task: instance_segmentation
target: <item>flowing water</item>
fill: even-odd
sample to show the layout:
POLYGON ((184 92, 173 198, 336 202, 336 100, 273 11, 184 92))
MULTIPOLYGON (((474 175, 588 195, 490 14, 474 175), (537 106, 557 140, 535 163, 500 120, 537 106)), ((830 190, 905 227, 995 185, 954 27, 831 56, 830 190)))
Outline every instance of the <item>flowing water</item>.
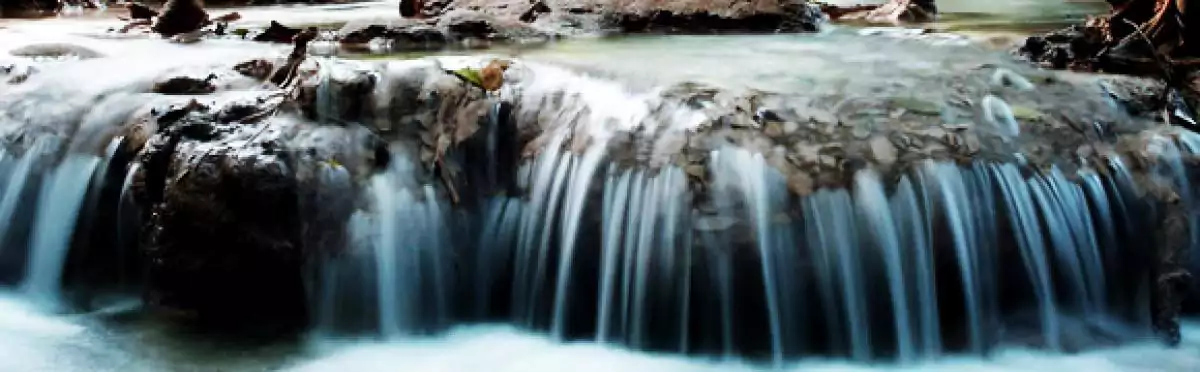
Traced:
MULTIPOLYGON (((50 30, 49 21, 0 30, 0 47, 33 40, 78 42, 113 57, 52 63, 29 84, 0 88, 4 125, 38 125, 55 134, 27 140, 21 151, 0 153, 0 282, 11 283, 13 293, 0 298, 0 349, 23 357, 0 360, 0 370, 375 370, 506 371, 612 370, 647 371, 862 370, 991 370, 1186 371, 1200 369, 1200 325, 1185 323, 1184 343, 1174 350, 1160 346, 1149 334, 1147 302, 1150 284, 1128 279, 1143 274, 1144 206, 1123 158, 1113 158, 1099 170, 1029 172, 1018 164, 923 162, 893 181, 868 168, 856 172, 850 189, 825 189, 797 198, 766 155, 731 146, 707 153, 707 169, 688 169, 660 160, 664 141, 631 142, 643 164, 622 162, 610 146, 627 146, 630 133, 647 138, 677 138, 701 123, 703 110, 660 100, 662 84, 690 81, 726 87, 787 92, 851 89, 872 79, 920 79, 944 68, 1002 60, 1000 56, 954 36, 914 42, 853 28, 836 28, 820 35, 641 37, 568 41, 521 52, 535 71, 501 94, 515 104, 492 107, 491 122, 537 123, 547 131, 545 148, 505 178, 528 195, 490 195, 469 213, 460 213, 430 183, 413 176, 419 161, 400 155, 365 183, 363 207, 348 220, 349 252, 325 264, 314 283, 315 328, 306 342, 249 343, 175 329, 129 300, 93 301, 94 312, 79 314, 64 310, 63 271, 73 245, 96 219, 97 208, 125 208, 130 171, 112 156, 114 124, 152 105, 139 95, 157 77, 265 53, 271 48, 225 40, 195 48, 145 40, 112 40, 50 30), (119 206, 96 207, 98 185, 110 171, 119 173, 119 206), (713 176, 703 194, 688 186, 695 171, 713 176), (595 69, 620 80, 583 75, 595 69)), ((1158 174, 1170 180, 1187 207, 1196 209, 1191 175, 1181 155, 1200 153, 1200 136, 1157 137, 1158 174)), ((1000 98, 982 97, 987 118, 1009 137, 1019 136, 1012 111, 1000 98)), ((349 184, 345 168, 330 166, 322 169, 322 183, 349 184)), ((318 100, 319 121, 336 119, 327 109, 337 105, 326 91, 318 100)), ((299 7, 296 19, 328 20, 339 15, 322 17, 299 7)), ((504 133, 488 133, 488 152, 493 155, 504 133)), ((344 20, 394 5, 369 4, 344 20)), ((280 9, 269 9, 247 18, 284 17, 280 9)), ((1073 7, 1052 7, 1065 19, 1078 14, 1073 7)), ((98 21, 63 21, 69 31, 98 21)), ((488 170, 513 161, 489 156, 488 170)), ((1191 246, 1200 247, 1200 229, 1192 229, 1191 246)), ((1189 211, 1191 226, 1200 226, 1200 213, 1189 211)), ((995 14, 988 7, 962 9, 995 14)), ((402 71, 407 61, 387 66, 402 71)))

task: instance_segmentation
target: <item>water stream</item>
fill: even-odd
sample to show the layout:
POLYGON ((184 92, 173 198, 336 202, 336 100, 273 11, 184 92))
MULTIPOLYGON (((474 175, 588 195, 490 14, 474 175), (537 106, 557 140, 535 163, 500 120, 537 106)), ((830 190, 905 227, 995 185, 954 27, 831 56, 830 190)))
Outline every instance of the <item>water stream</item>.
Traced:
MULTIPOLYGON (((903 85, 938 73, 944 68, 1007 60, 964 39, 917 44, 842 28, 818 35, 632 37, 568 41, 523 53, 529 72, 497 95, 512 104, 490 107, 486 152, 494 156, 508 121, 542 128, 545 144, 506 176, 494 170, 517 161, 489 155, 487 180, 512 177, 511 191, 470 201, 473 209, 459 208, 418 171, 423 161, 396 141, 387 167, 363 182, 361 206, 346 223, 346 253, 321 264, 313 279, 313 328, 304 341, 257 344, 188 335, 128 298, 94 300, 84 314, 71 311, 63 282, 74 245, 84 244, 104 207, 126 222, 132 170, 113 156, 123 140, 113 132, 131 113, 151 107, 155 99, 138 96, 156 78, 280 49, 227 40, 200 49, 146 40, 110 40, 69 32, 45 34, 44 22, 0 29, 0 45, 7 47, 29 37, 84 43, 112 57, 58 62, 26 84, 0 88, 0 134, 25 125, 46 129, 15 151, 0 149, 0 284, 0 349, 23 357, 0 359, 0 370, 286 370, 303 371, 411 369, 417 371, 638 371, 877 370, 1186 371, 1200 369, 1200 324, 1186 323, 1181 347, 1161 347, 1150 333, 1148 305, 1150 288, 1144 276, 1145 204, 1125 158, 1115 157, 1093 169, 1033 171, 1018 163, 923 161, 890 179, 867 166, 852 173, 850 187, 796 196, 770 154, 729 145, 705 154, 704 167, 685 167, 662 159, 670 144, 704 122, 704 110, 662 99, 666 84, 690 81, 736 89, 796 92, 860 89, 876 78, 903 85), (101 196, 106 181, 118 184, 113 206, 101 196), (149 63, 150 57, 171 53, 180 58, 149 63), (706 175, 703 190, 694 186, 698 174, 706 175)), ((1170 181, 1188 212, 1190 246, 1200 250, 1200 203, 1186 156, 1200 154, 1200 136, 1186 133, 1154 138, 1156 175, 1170 181)), ((985 117, 1010 139, 1021 136, 1011 107, 991 95, 982 98, 985 117)), ((331 89, 318 89, 317 122, 337 121, 331 89)), ((322 184, 350 185, 347 168, 328 164, 319 169, 322 184)), ((137 229, 118 221, 117 246, 130 245, 137 229)), ((381 80, 389 74, 424 62, 382 64, 381 80)), ((383 112, 394 92, 375 92, 383 112)), ((283 14, 271 7, 249 19, 283 14)), ((395 9, 390 3, 360 9, 395 9)), ((324 64, 318 79, 330 82, 324 64)))

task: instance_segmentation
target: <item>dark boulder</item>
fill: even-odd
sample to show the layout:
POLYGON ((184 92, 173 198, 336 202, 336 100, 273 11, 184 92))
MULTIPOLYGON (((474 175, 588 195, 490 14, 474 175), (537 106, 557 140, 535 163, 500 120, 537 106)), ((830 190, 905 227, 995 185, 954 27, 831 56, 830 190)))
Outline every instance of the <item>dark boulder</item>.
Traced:
POLYGON ((285 43, 291 43, 294 37, 302 31, 298 28, 294 28, 286 26, 276 21, 271 21, 267 29, 253 38, 254 41, 264 42, 285 43))
POLYGON ((54 0, 8 0, 0 4, 0 18, 31 17, 35 17, 52 15, 58 11, 61 7, 60 1, 54 0))
POLYGON ((161 13, 152 26, 153 31, 160 34, 165 37, 169 37, 198 30, 203 27, 208 23, 208 15, 198 0, 168 0, 164 5, 161 13))

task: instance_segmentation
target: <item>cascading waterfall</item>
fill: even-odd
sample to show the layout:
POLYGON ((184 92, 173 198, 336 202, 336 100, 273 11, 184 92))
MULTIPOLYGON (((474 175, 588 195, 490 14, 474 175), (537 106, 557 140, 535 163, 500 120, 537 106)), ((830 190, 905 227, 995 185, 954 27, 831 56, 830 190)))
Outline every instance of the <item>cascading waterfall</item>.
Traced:
MULTIPOLYGON (((822 188, 802 196, 793 194, 782 171, 758 151, 725 145, 703 155, 704 161, 684 166, 662 141, 687 137, 700 116, 697 109, 654 102, 654 94, 635 94, 570 75, 550 73, 519 85, 524 91, 500 93, 499 98, 517 103, 494 106, 485 125, 486 182, 500 183, 503 159, 502 125, 541 126, 538 151, 518 167, 507 191, 453 205, 402 141, 393 143, 387 169, 369 177, 361 193, 361 207, 346 224, 350 243, 320 266, 315 314, 322 332, 369 332, 391 339, 436 332, 460 322, 500 321, 545 331, 558 340, 591 340, 643 349, 725 357, 753 356, 779 366, 808 354, 837 355, 863 361, 891 359, 908 364, 955 351, 985 354, 1007 338, 1023 338, 1050 349, 1073 349, 1079 342, 1072 324, 1114 317, 1143 327, 1150 317, 1124 309, 1130 303, 1149 303, 1142 257, 1126 244, 1142 235, 1135 182, 1119 156, 1110 158, 1106 169, 1031 169, 1014 163, 923 161, 894 170, 853 169, 847 188, 822 188), (1114 281, 1114 271, 1141 279, 1114 281)), ((103 208, 85 202, 105 161, 93 154, 66 152, 49 137, 37 140, 19 156, 0 152, 0 249, 29 248, 24 287, 34 295, 58 298, 66 261, 83 208, 103 208), (13 224, 26 209, 33 209, 31 226, 13 224)), ((1200 137, 1184 134, 1157 142, 1159 174, 1170 179, 1190 208, 1196 199, 1183 157, 1200 151, 1200 137)), ((992 96, 984 116, 1009 137, 1020 136, 1010 106, 992 96)), ((315 110, 321 123, 336 121, 337 97, 324 66, 315 110)), ((338 185, 351 185, 349 170, 333 163, 321 165, 321 176, 338 185)), ((126 173, 116 208, 126 208, 131 177, 126 173)), ((122 241, 135 234, 122 230, 122 241)))
POLYGON ((1063 316, 1097 317, 1109 313, 1105 257, 1123 254, 1109 251, 1120 244, 1110 229, 1123 229, 1109 217, 1113 206, 1125 204, 1098 173, 1082 171, 1080 183, 1072 182, 1057 168, 1043 175, 1024 176, 1017 165, 977 163, 965 169, 950 163, 924 162, 890 188, 870 168, 857 172, 853 190, 822 190, 796 201, 787 194, 781 175, 750 151, 731 148, 711 153, 713 210, 698 215, 682 169, 670 165, 657 170, 607 163, 598 145, 578 155, 562 150, 558 138, 522 173, 529 176, 522 184, 534 190, 527 198, 495 197, 481 206, 480 235, 466 252, 432 236, 456 229, 457 223, 440 215, 436 193, 427 188, 421 199, 402 188, 382 193, 391 183, 372 182, 376 205, 426 205, 415 209, 393 208, 372 225, 382 329, 417 324, 434 312, 411 313, 414 305, 470 309, 450 312, 469 319, 507 319, 528 327, 546 329, 558 338, 588 338, 638 347, 696 353, 737 354, 759 333, 768 340, 764 351, 775 364, 818 349, 865 360, 886 356, 905 362, 934 357, 952 348, 982 353, 994 346, 1006 319, 1027 309, 1035 310, 1040 341, 1050 349, 1063 348, 1063 316), (472 270, 453 285, 445 281, 447 262, 435 263, 432 247, 469 253, 472 270), (998 248, 1012 243, 1025 280, 1004 279, 998 248), (445 285, 470 287, 469 300, 443 298, 430 303, 429 293, 455 293, 445 285), (998 218, 976 218, 976 210, 995 210, 998 218), (888 332, 876 326, 882 321, 890 324, 888 332), (940 285, 953 277, 958 286, 940 285))
MULTIPOLYGON (((326 266, 319 315, 324 326, 350 322, 355 315, 386 336, 424 332, 462 321, 501 321, 545 331, 557 339, 618 343, 641 349, 724 356, 755 355, 779 365, 806 353, 834 354, 864 361, 884 358, 909 363, 960 350, 982 355, 1016 337, 1054 350, 1079 348, 1077 324, 1103 323, 1115 317, 1148 331, 1148 316, 1128 313, 1127 304, 1146 300, 1148 285, 1117 284, 1111 272, 1146 273, 1127 243, 1139 233, 1131 215, 1143 210, 1119 156, 1110 158, 1108 169, 1066 172, 1055 166, 1041 172, 1015 163, 920 161, 890 176, 870 167, 855 171, 848 189, 821 189, 800 198, 790 193, 785 177, 761 153, 729 145, 707 154, 705 182, 672 161, 657 158, 655 142, 687 127, 694 114, 684 107, 641 111, 648 97, 612 91, 612 87, 550 69, 501 94, 513 106, 495 105, 481 128, 486 132, 484 180, 498 184, 499 134, 506 125, 540 125, 539 151, 518 167, 508 195, 486 195, 460 212, 412 166, 391 169, 371 181, 366 192, 371 203, 349 223, 356 243, 326 266), (631 138, 635 161, 621 152, 627 137, 631 138), (458 231, 480 231, 466 239, 455 239, 458 231), (622 107, 607 113, 586 107, 622 107), (694 182, 706 183, 697 194, 694 182)), ((1007 138, 1021 135, 1011 108, 996 96, 985 98, 983 114, 1007 138)), ((1186 180, 1174 167, 1161 172, 1186 180)))
POLYGON ((327 330, 338 326, 337 321, 340 317, 375 319, 368 324, 355 326, 376 329, 383 338, 395 338, 434 331, 445 325, 451 310, 449 303, 453 284, 450 271, 451 248, 449 216, 442 201, 435 193, 432 186, 413 184, 409 178, 414 172, 412 162, 395 158, 387 171, 373 177, 368 185, 371 209, 355 215, 349 223, 351 243, 347 252, 326 264, 326 276, 322 284, 322 324, 327 330), (351 300, 365 301, 340 308, 331 307, 351 300))
POLYGON ((35 296, 43 297, 50 302, 58 301, 64 266, 82 203, 89 188, 90 181, 101 160, 98 156, 81 154, 68 154, 46 180, 41 191, 30 247, 30 257, 27 276, 23 285, 25 290, 35 296))
POLYGON ((908 293, 909 285, 906 284, 905 265, 899 234, 896 229, 883 187, 877 175, 868 169, 856 174, 854 195, 857 203, 860 218, 870 234, 884 259, 895 320, 895 328, 897 340, 897 356, 901 362, 912 361, 915 356, 917 344, 911 322, 912 318, 909 306, 912 302, 908 293))
POLYGON ((1026 271, 1033 284, 1040 317, 1042 333, 1048 346, 1053 349, 1058 349, 1061 345, 1059 338, 1058 313, 1050 270, 1050 264, 1046 255, 1042 231, 1038 225, 1038 219, 1029 189, 1023 186, 1023 178, 1013 164, 993 165, 990 169, 998 181, 1005 206, 1005 213, 1008 217, 1026 271))
POLYGON ((0 223, 4 223, 0 228, 0 252, 9 245, 9 239, 14 229, 18 228, 16 214, 27 193, 27 183, 38 174, 38 162, 43 161, 43 157, 47 157, 54 147, 50 138, 44 137, 35 141, 22 156, 6 164, 5 184, 3 188, 3 195, 0 199, 0 223))

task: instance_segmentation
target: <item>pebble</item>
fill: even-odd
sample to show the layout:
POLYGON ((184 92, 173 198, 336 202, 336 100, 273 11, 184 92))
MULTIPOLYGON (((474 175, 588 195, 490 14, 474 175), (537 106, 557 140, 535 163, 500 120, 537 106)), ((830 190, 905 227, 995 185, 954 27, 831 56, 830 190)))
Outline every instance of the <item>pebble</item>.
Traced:
POLYGON ((809 195, 813 192, 814 182, 811 176, 805 172, 802 171, 796 172, 790 175, 787 182, 790 191, 798 195, 803 196, 809 195))
POLYGON ((875 161, 884 166, 890 166, 896 162, 898 155, 896 149, 888 138, 881 136, 876 136, 870 140, 869 145, 870 146, 872 155, 875 161))
POLYGON ((818 158, 819 164, 823 167, 832 168, 836 168, 839 162, 838 162, 837 158, 831 155, 820 155, 818 158))
POLYGON ((871 130, 865 125, 859 125, 852 130, 852 134, 854 138, 859 139, 864 139, 868 138, 871 134, 871 130))
POLYGON ((768 122, 764 127, 764 134, 768 136, 773 138, 782 136, 785 132, 783 126, 780 122, 768 122))
POLYGON ((786 134, 793 134, 797 132, 800 128, 800 124, 796 122, 789 121, 783 123, 783 132, 786 134))

